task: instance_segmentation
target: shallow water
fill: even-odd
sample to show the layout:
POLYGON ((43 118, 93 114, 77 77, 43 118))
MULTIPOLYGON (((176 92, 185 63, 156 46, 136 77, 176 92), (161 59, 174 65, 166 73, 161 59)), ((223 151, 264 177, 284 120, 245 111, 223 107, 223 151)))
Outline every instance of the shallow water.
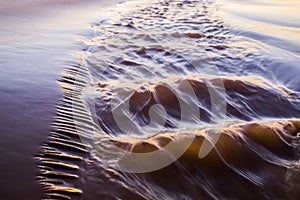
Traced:
MULTIPOLYGON (((80 34, 62 33, 63 39, 70 35, 78 40, 75 46, 70 48, 76 52, 72 55, 70 64, 63 73, 59 83, 63 91, 63 96, 57 107, 52 131, 48 142, 42 145, 43 152, 37 156, 39 171, 38 179, 46 191, 45 198, 104 199, 290 199, 297 199, 300 190, 299 151, 300 112, 299 53, 300 45, 299 30, 299 2, 261 1, 158 1, 133 1, 114 4, 108 12, 99 13, 88 19, 91 23, 80 27, 80 34)), ((54 70, 41 69, 46 75, 54 70)), ((57 45, 65 41, 56 39, 57 45)), ((45 60, 52 55, 47 54, 45 60)))
POLYGON ((47 189, 47 196, 65 198, 69 195, 84 199, 241 199, 279 199, 283 198, 297 199, 299 192, 299 111, 300 107, 298 66, 299 56, 299 34, 297 15, 288 14, 275 18, 269 17, 279 9, 289 11, 298 8, 298 3, 259 2, 169 1, 128 1, 115 6, 110 13, 91 25, 90 29, 82 40, 82 53, 78 63, 68 69, 61 80, 61 85, 64 90, 64 98, 57 110, 56 129, 48 145, 44 147, 45 155, 41 157, 41 181, 47 189), (257 15, 255 11, 238 13, 247 6, 268 11, 257 15), (60 182, 69 177, 75 177, 78 182, 64 182, 60 182), (60 168, 69 169, 62 174, 60 168), (61 177, 53 182, 55 176, 61 177))
POLYGON ((87 28, 89 23, 109 2, 94 2, 93 6, 88 4, 80 5, 59 2, 47 1, 13 1, 0 1, 0 81, 0 130, 1 134, 0 143, 0 156, 2 160, 0 167, 0 199, 41 199, 45 191, 37 180, 38 171, 37 162, 34 157, 40 152, 42 143, 46 141, 52 128, 51 124, 56 116, 55 106, 62 95, 61 87, 56 83, 65 67, 76 61, 81 47, 77 41, 78 33, 87 28), (91 10, 88 14, 78 17, 83 10, 91 10))

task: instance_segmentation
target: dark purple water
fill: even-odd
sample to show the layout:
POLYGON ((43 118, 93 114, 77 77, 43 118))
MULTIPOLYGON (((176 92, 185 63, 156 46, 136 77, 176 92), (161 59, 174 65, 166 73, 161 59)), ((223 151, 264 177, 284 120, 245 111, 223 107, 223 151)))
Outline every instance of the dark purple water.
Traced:
POLYGON ((72 3, 65 1, 39 3, 32 1, 2 6, 0 69, 1 116, 0 127, 2 135, 0 142, 3 163, 1 167, 1 196, 5 199, 103 199, 298 199, 300 186, 299 149, 300 114, 299 57, 299 3, 295 1, 282 3, 278 1, 179 1, 127 1, 110 6, 104 2, 72 3))

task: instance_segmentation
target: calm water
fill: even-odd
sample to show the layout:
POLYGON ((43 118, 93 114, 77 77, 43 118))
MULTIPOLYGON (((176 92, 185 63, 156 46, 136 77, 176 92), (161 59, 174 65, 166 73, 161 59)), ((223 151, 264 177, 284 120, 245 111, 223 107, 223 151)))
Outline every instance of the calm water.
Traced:
POLYGON ((1 166, 1 184, 4 197, 14 199, 27 195, 32 199, 46 198, 77 199, 252 199, 296 199, 300 194, 299 136, 300 126, 300 81, 299 72, 300 30, 299 1, 284 2, 276 1, 149 1, 136 1, 132 0, 110 5, 98 2, 80 3, 71 6, 68 1, 40 4, 31 1, 17 6, 1 8, 5 10, 1 32, 1 89, 1 154, 6 164, 1 166), (14 188, 20 186, 24 190, 15 195, 14 188), (20 9, 25 11, 20 16, 11 14, 20 9), (26 13, 28 7, 38 12, 26 13))
POLYGON ((87 29, 90 23, 110 2, 95 2, 91 5, 87 3, 83 4, 58 1, 43 1, 43 3, 36 1, 14 1, 0 1, 0 27, 0 96, 0 130, 1 134, 0 145, 0 155, 2 159, 0 167, 0 199, 40 199, 43 194, 43 190, 37 179, 38 170, 36 161, 34 157, 41 151, 41 144, 46 141, 50 133, 52 123, 56 114, 55 107, 62 94, 61 89, 57 82, 64 68, 73 62, 77 62, 79 52, 82 47, 77 43, 80 32, 87 29), (90 10, 88 14, 79 16, 85 10, 90 10))

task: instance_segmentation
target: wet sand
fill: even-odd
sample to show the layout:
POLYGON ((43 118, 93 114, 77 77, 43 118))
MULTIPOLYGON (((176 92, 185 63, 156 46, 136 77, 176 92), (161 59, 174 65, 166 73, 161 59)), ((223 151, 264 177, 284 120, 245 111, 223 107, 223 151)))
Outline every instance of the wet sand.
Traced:
POLYGON ((73 61, 78 59, 78 36, 81 30, 87 28, 91 19, 97 17, 109 5, 114 2, 96 1, 83 2, 65 1, 12 1, 0 4, 0 35, 0 82, 0 130, 1 134, 0 143, 0 155, 1 159, 0 172, 0 199, 41 199, 44 191, 37 180, 38 169, 35 157, 40 151, 41 144, 47 141, 56 112, 55 107, 62 94, 61 89, 57 82, 66 66, 70 65, 73 61), (90 11, 82 14, 86 10, 90 11))
MULTIPOLYGON (((138 3, 134 1, 126 6, 109 14, 105 6, 110 7, 115 2, 99 1, 76 2, 68 0, 39 2, 30 0, 21 3, 13 0, 10 4, 0 4, 1 15, 0 88, 0 128, 1 136, 0 143, 2 163, 0 167, 0 198, 7 199, 40 199, 45 196, 78 199, 155 199, 202 198, 209 199, 247 197, 252 195, 261 199, 289 197, 296 200, 299 189, 299 121, 289 118, 299 118, 299 44, 297 15, 286 15, 273 19, 271 10, 256 17, 253 13, 240 13, 246 6, 233 1, 220 6, 223 13, 216 13, 206 1, 170 1, 138 3), (129 152, 151 152, 173 140, 179 146, 185 142, 187 136, 196 136, 193 144, 178 161, 161 170, 149 173, 128 173, 116 170, 101 151, 110 149, 110 141, 129 152), (203 84, 204 79, 212 82, 213 88, 217 88, 213 65, 217 66, 223 76, 228 99, 227 110, 224 114, 226 125, 222 124, 220 140, 208 156, 203 159, 198 158, 199 147, 209 135, 203 128, 207 128, 213 115, 207 89, 203 84), (110 102, 112 93, 118 102, 129 91, 134 91, 129 96, 130 112, 119 112, 131 120, 137 129, 120 130, 114 122, 110 102), (156 103, 161 103, 167 111, 167 122, 160 133, 155 135, 158 122, 154 121, 153 127, 144 128, 150 121, 149 109, 156 103), (180 119, 179 105, 175 95, 181 93, 182 101, 195 103, 202 114, 200 119, 193 115, 185 121, 180 119), (183 135, 176 129, 179 121, 183 121, 192 132, 187 131, 181 140, 175 140, 183 135), (189 96, 181 82, 189 82, 196 91, 195 98, 189 96), (189 120, 204 122, 204 127, 198 127, 189 120), (245 158, 251 159, 251 164, 246 164, 245 158), (215 59, 207 58, 207 52, 215 59), (89 113, 96 114, 95 120, 89 113), (94 101, 92 105, 88 103, 90 99, 94 101), (189 62, 196 58, 196 62, 189 62)), ((251 1, 250 7, 255 8, 260 3, 251 1)), ((268 6, 277 12, 276 7, 269 1, 268 6)))
MULTIPOLYGON (((64 92, 64 98, 60 101, 54 125, 56 128, 40 157, 41 182, 47 190, 46 197, 90 199, 228 199, 248 199, 297 198, 299 189, 298 136, 298 121, 293 125, 288 121, 299 116, 299 86, 297 44, 281 37, 288 30, 279 23, 269 23, 262 25, 260 21, 246 18, 232 17, 232 13, 218 13, 218 4, 212 1, 166 1, 145 1, 144 5, 137 1, 125 2, 114 10, 113 15, 103 20, 98 20, 91 24, 92 33, 83 37, 82 57, 76 64, 66 70, 60 82, 64 92), (207 155, 200 150, 207 140, 212 148, 207 155), (261 31, 265 28, 269 30, 275 29, 277 34, 261 31), (218 135, 219 140, 215 141, 215 129, 219 130, 218 135), (191 142, 193 142, 189 149, 183 149, 191 142), (151 156, 153 152, 164 157, 151 156)), ((277 5, 267 5, 272 8, 277 5)))

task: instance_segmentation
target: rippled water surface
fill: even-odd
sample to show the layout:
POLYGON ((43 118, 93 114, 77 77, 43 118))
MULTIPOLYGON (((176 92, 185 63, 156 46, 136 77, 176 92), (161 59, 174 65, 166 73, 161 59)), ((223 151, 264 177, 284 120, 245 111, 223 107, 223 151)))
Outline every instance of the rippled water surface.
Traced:
POLYGON ((62 74, 59 83, 63 91, 63 96, 57 107, 53 129, 49 141, 42 145, 43 151, 37 156, 39 171, 38 179, 45 189, 45 198, 78 199, 280 199, 297 199, 300 195, 299 135, 300 129, 300 70, 299 66, 300 32, 299 1, 284 2, 278 1, 267 1, 151 0, 138 1, 132 0, 118 3, 110 7, 76 36, 79 44, 78 55, 62 74))

